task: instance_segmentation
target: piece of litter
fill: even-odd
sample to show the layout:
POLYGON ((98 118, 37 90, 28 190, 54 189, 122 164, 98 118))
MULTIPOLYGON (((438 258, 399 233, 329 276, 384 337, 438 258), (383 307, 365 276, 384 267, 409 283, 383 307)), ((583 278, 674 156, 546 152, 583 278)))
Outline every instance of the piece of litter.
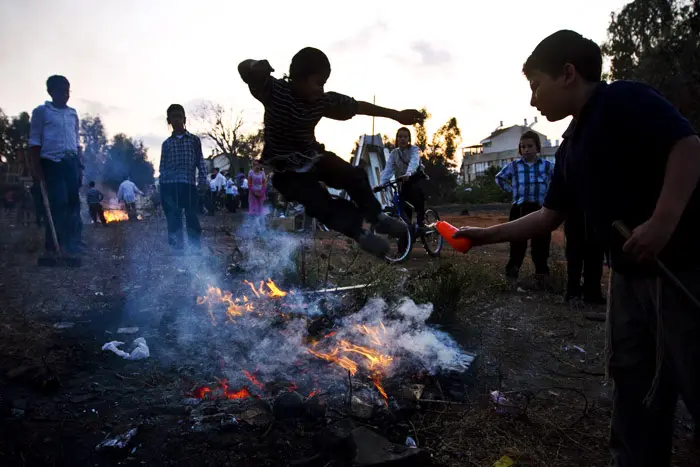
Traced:
POLYGON ((98 296, 102 296, 104 295, 103 292, 95 292, 95 295, 98 296))
POLYGON ((499 391, 495 390, 490 393, 490 394, 492 401, 497 404, 503 404, 508 402, 508 399, 499 391))
POLYGON ((128 432, 106 439, 96 446, 96 450, 111 449, 121 449, 125 448, 137 433, 139 428, 131 428, 128 432))
POLYGON ((148 358, 150 355, 149 349, 144 338, 138 338, 133 341, 134 348, 130 354, 125 352, 117 347, 125 343, 118 341, 112 341, 103 345, 102 350, 110 350, 122 358, 130 360, 138 360, 148 358))
POLYGON ((123 328, 119 328, 117 331, 117 334, 133 334, 139 331, 139 328, 137 327, 127 327, 123 328))
POLYGON ((74 323, 72 322, 59 322, 57 323, 56 323, 52 326, 56 329, 69 329, 74 327, 74 323))
POLYGON ((405 444, 407 446, 410 448, 417 448, 416 442, 415 441, 412 437, 408 436, 406 439, 405 444))
POLYGON ((522 288, 521 287, 517 287, 516 291, 520 293, 525 293, 526 291, 522 288))
POLYGON ((564 348, 565 351, 574 350, 576 350, 582 353, 586 353, 586 351, 581 347, 577 345, 566 345, 564 348))

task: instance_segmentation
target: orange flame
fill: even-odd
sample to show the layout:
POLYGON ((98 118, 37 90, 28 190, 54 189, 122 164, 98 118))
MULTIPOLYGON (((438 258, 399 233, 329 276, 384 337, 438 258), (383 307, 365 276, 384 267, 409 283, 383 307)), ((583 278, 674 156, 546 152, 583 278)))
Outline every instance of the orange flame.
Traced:
POLYGON ((123 221, 129 220, 128 214, 125 210, 117 209, 104 210, 105 220, 109 223, 123 221))

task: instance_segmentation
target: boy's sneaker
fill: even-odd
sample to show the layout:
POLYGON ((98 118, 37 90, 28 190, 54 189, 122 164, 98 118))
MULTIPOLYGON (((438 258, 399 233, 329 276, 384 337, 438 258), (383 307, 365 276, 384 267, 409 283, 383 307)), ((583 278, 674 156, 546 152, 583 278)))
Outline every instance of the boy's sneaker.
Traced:
POLYGON ((385 213, 380 213, 377 218, 376 222, 373 226, 376 232, 380 234, 383 234, 398 238, 406 233, 406 224, 402 221, 396 218, 390 216, 385 213))
POLYGON ((365 251, 375 256, 383 259, 389 250, 389 244, 382 238, 370 232, 364 230, 354 238, 361 248, 365 251))

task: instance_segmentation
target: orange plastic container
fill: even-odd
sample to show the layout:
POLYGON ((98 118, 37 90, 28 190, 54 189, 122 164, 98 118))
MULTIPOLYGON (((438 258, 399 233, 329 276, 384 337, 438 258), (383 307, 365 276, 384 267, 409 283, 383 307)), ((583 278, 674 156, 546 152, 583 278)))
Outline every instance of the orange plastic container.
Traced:
POLYGON ((447 222, 443 221, 438 221, 436 224, 436 228, 439 234, 456 250, 462 253, 466 253, 471 249, 472 244, 470 240, 466 238, 453 238, 453 235, 459 230, 447 222))

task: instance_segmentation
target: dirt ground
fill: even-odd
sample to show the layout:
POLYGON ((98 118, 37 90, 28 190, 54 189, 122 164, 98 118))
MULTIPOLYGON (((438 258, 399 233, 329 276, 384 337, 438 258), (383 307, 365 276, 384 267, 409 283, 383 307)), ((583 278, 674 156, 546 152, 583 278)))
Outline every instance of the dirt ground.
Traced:
MULTIPOLYGON (((188 389, 211 378, 211 369, 201 363, 221 357, 229 343, 219 342, 214 331, 184 349, 174 347, 167 337, 173 310, 196 310, 195 297, 203 293, 212 272, 223 286, 239 283, 243 275, 230 269, 240 215, 203 217, 203 257, 172 257, 167 250, 164 219, 147 218, 141 222, 83 226, 88 250, 82 267, 74 269, 40 268, 35 264, 42 245, 42 234, 32 226, 13 226, 6 218, 0 227, 0 466, 44 466, 120 465, 211 466, 227 465, 284 466, 318 452, 312 441, 324 423, 276 422, 260 426, 242 423, 235 430, 195 431, 184 401, 188 389), (133 336, 116 335, 118 327, 137 326, 149 345, 151 358, 129 362, 100 349, 105 342, 117 339, 130 342, 133 336), (139 429, 128 449, 113 456, 95 448, 103 439, 135 427, 139 429), (56 329, 59 322, 72 322, 72 328, 56 329)), ((562 232, 555 232, 552 253, 552 291, 536 292, 528 265, 516 291, 501 279, 508 245, 476 249, 463 256, 446 246, 440 258, 431 258, 417 245, 407 263, 392 266, 358 254, 346 241, 328 233, 307 240, 309 246, 296 275, 279 281, 298 281, 298 287, 315 288, 326 284, 351 285, 374 279, 378 284, 405 276, 400 293, 415 291, 416 299, 432 296, 442 311, 434 324, 450 334, 466 349, 478 355, 466 400, 428 402, 383 435, 402 445, 408 435, 440 466, 490 466, 507 454, 520 465, 593 467, 607 465, 606 435, 611 409, 612 386, 603 377, 604 323, 586 319, 587 307, 565 304, 562 297, 565 267, 562 232), (507 399, 506 407, 494 407, 488 395, 498 389, 507 399), (457 292, 449 279, 451 271, 458 271, 457 292)), ((681 408, 678 415, 674 449, 674 466, 700 466, 700 458, 691 450, 692 423, 681 408)), ((503 207, 472 210, 470 217, 458 212, 441 216, 455 225, 489 225, 507 220, 503 207)), ((377 296, 386 293, 378 286, 368 290, 377 296)))

